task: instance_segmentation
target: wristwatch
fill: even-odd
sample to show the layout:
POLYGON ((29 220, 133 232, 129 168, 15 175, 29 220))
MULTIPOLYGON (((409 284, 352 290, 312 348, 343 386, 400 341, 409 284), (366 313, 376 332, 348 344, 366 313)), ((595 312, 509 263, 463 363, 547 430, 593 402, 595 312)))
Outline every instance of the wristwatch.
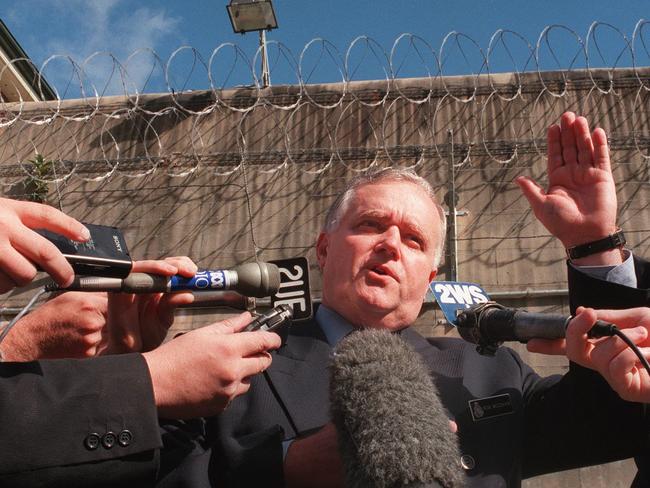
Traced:
POLYGON ((623 231, 619 229, 618 231, 602 239, 571 247, 566 250, 568 257, 573 260, 582 258, 594 254, 612 249, 621 248, 626 244, 626 240, 623 231))

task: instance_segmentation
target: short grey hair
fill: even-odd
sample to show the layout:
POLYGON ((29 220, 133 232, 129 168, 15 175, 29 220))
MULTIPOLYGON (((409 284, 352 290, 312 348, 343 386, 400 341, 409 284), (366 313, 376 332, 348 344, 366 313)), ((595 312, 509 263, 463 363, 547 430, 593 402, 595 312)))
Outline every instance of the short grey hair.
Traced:
POLYGON ((439 236, 439 240, 436 244, 433 266, 437 268, 441 261, 444 248, 446 229, 446 216, 444 210, 438 201, 432 188, 428 181, 418 175, 413 171, 409 169, 391 168, 387 168, 376 171, 363 174, 352 179, 346 186, 328 210, 322 230, 325 233, 334 231, 337 228, 348 209, 358 189, 365 186, 385 181, 401 181, 411 183, 422 188, 430 198, 437 210, 441 225, 439 236))

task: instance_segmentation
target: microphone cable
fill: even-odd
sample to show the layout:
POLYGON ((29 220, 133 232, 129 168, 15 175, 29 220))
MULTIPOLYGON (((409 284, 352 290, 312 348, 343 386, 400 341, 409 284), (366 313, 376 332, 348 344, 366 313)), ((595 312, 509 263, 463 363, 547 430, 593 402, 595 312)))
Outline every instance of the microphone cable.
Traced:
POLYGON ((614 324, 598 321, 587 334, 589 338, 597 338, 617 336, 619 338, 633 351, 649 375, 650 375, 650 364, 640 351, 636 344, 635 344, 616 326, 614 324))

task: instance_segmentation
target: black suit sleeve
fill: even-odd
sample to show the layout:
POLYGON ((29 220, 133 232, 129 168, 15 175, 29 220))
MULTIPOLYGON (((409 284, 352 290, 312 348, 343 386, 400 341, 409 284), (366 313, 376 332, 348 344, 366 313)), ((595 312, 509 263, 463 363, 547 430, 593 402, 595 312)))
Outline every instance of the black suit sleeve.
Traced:
POLYGON ((540 378, 523 362, 522 366, 524 399, 526 410, 523 474, 524 478, 551 472, 604 463, 631 457, 647 449, 648 421, 642 404, 623 401, 597 372, 572 364, 569 371, 560 378, 556 376, 540 378))
POLYGON ((155 479, 158 461, 157 449, 162 446, 149 371, 143 357, 139 353, 80 360, 54 360, 24 363, 0 363, 0 486, 101 486, 114 484, 124 486, 137 482, 144 486, 155 479))
MULTIPOLYGON (((634 256, 634 264, 637 281, 637 289, 592 277, 568 264, 568 277, 571 310, 573 314, 578 306, 586 306, 603 309, 621 309, 645 306, 650 306, 650 262, 634 256)), ((639 470, 633 483, 632 487, 650 486, 650 449, 646 443, 636 453, 635 461, 639 470)), ((644 420, 639 420, 636 426, 639 432, 644 433, 650 432, 647 406, 644 420)), ((643 437, 648 438, 647 434, 643 437)))
POLYGON ((210 464, 210 477, 214 486, 229 487, 252 487, 261 486, 272 488, 284 486, 283 457, 282 443, 285 438, 285 432, 292 432, 264 376, 259 374, 251 379, 251 392, 234 400, 225 412, 208 421, 208 437, 216 440, 210 464))
POLYGON ((630 308, 650 305, 650 262, 635 257, 634 261, 637 280, 637 289, 593 277, 568 264, 568 279, 571 311, 573 314, 578 306, 583 306, 604 309, 617 309, 630 308))

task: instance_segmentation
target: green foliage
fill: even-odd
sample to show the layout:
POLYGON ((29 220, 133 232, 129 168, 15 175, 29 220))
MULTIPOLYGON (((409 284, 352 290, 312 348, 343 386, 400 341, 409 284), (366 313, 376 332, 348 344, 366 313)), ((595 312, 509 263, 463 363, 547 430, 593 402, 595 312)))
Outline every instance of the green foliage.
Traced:
POLYGON ((54 168, 54 162, 46 160, 43 155, 37 153, 34 158, 27 161, 32 165, 29 169, 30 176, 25 180, 25 196, 27 200, 41 203, 45 203, 49 190, 49 183, 46 181, 52 177, 54 168))

